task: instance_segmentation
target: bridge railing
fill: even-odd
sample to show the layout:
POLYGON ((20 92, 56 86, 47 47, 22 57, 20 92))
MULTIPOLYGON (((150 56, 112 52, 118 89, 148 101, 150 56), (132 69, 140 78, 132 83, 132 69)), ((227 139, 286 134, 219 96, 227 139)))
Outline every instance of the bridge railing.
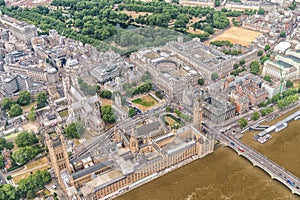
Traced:
MULTIPOLYGON (((223 134, 219 137, 223 139, 223 142, 233 141, 236 144, 245 150, 247 150, 248 154, 243 155, 249 159, 252 159, 256 161, 260 166, 260 161, 263 161, 264 164, 268 164, 269 165, 264 165, 266 169, 273 173, 282 179, 282 182, 287 185, 289 186, 285 179, 277 175, 278 174, 272 171, 274 171, 273 169, 275 168, 279 170, 280 170, 282 175, 285 175, 285 177, 297 183, 298 186, 300 183, 300 179, 288 171, 284 169, 284 168, 258 152, 254 149, 241 141, 234 138, 231 138, 226 135, 223 134), (254 158, 257 157, 258 159, 254 158), (250 151, 250 155, 249 153, 250 151)), ((232 145, 228 144, 228 146, 234 149, 235 149, 232 145)))

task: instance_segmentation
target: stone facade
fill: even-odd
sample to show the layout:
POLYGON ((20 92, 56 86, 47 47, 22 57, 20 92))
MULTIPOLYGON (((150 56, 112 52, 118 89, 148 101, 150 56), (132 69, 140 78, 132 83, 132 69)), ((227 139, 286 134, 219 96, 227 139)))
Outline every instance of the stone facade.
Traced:
POLYGON ((300 53, 299 51, 287 50, 285 55, 278 55, 276 56, 274 61, 270 61, 270 60, 265 62, 264 65, 262 74, 263 76, 268 75, 275 78, 279 80, 283 78, 286 80, 296 80, 300 78, 300 53))

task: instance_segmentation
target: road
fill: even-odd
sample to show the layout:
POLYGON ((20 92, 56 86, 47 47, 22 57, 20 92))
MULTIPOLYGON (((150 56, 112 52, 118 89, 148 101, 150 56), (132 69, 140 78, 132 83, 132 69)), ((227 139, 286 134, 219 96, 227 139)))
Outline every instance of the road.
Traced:
POLYGON ((9 182, 7 180, 1 171, 0 172, 0 183, 2 184, 6 184, 9 182))

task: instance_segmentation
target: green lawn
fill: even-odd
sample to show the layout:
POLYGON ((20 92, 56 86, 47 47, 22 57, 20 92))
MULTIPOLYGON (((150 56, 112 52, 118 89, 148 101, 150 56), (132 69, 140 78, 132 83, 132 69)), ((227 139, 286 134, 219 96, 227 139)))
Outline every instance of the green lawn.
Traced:
POLYGON ((145 107, 153 107, 151 106, 155 105, 156 101, 151 97, 150 96, 146 96, 146 97, 134 99, 132 102, 133 103, 139 104, 145 107))
POLYGON ((8 140, 15 137, 20 133, 22 132, 17 132, 19 133, 14 133, 4 136, 5 139, 8 140))
POLYGON ((66 116, 68 116, 68 110, 64 110, 64 111, 59 112, 59 114, 62 118, 66 116))

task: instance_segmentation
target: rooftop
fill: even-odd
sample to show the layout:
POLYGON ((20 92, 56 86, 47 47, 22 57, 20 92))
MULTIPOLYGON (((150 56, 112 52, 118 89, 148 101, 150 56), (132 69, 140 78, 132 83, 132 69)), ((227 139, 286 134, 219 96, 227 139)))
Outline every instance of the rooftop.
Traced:
POLYGON ((111 166, 115 163, 111 160, 106 161, 102 162, 101 162, 89 167, 82 170, 74 173, 70 175, 74 178, 72 179, 77 179, 86 175, 91 174, 91 173, 96 171, 107 166, 111 166))
POLYGON ((98 190, 111 184, 116 181, 121 180, 119 179, 125 178, 121 171, 115 170, 113 170, 98 176, 91 181, 85 184, 81 189, 83 195, 88 195, 94 193, 94 191, 98 190))
POLYGON ((160 123, 157 121, 150 123, 146 125, 140 127, 136 129, 136 137, 140 138, 141 137, 146 136, 152 132, 158 130, 160 126, 160 123))

